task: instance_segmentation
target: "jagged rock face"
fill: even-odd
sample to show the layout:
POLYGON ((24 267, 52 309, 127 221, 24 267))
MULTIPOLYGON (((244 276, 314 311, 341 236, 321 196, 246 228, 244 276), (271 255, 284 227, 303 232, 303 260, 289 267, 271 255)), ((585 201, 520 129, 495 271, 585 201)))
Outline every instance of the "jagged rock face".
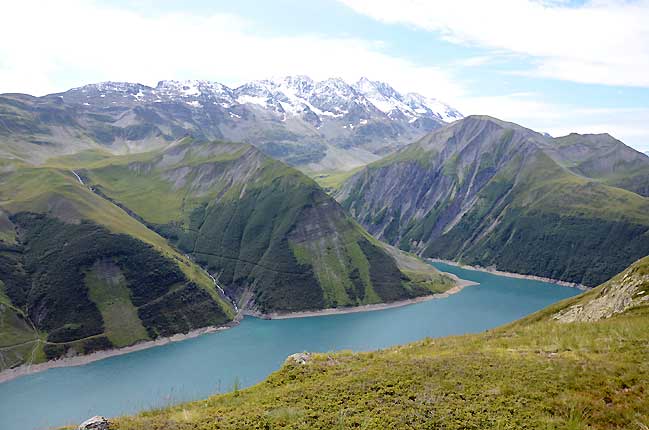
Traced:
POLYGON ((586 296, 576 304, 568 307, 553 315, 553 319, 562 322, 590 322, 605 319, 638 306, 649 305, 649 272, 646 268, 649 264, 649 258, 645 258, 629 268, 586 296))
POLYGON ((401 95, 387 84, 363 79, 351 86, 339 78, 317 82, 305 76, 290 76, 282 79, 254 81, 233 89, 215 82, 203 81, 161 81, 155 88, 133 83, 110 82, 88 85, 57 94, 40 97, 12 94, 0 95, 0 136, 6 137, 11 145, 0 150, 0 154, 39 162, 53 155, 66 154, 98 146, 118 153, 151 150, 175 141, 189 133, 197 138, 242 141, 256 145, 269 155, 297 166, 313 169, 343 169, 365 164, 416 139, 447 122, 462 118, 460 113, 439 101, 414 94, 401 95))
MULTIPOLYGON (((372 234, 390 243, 425 256, 463 260, 469 263, 485 266, 496 265, 502 269, 592 285, 597 285, 625 268, 633 261, 649 253, 649 200, 640 195, 604 185, 600 179, 592 180, 568 169, 562 143, 528 129, 492 118, 475 116, 467 118, 442 128, 388 157, 372 164, 346 181, 337 192, 336 197, 372 234)), ((649 183, 634 171, 633 182, 640 188, 649 183)), ((594 143, 593 156, 598 153, 598 145, 594 143)), ((580 159, 591 159, 582 153, 580 159)))

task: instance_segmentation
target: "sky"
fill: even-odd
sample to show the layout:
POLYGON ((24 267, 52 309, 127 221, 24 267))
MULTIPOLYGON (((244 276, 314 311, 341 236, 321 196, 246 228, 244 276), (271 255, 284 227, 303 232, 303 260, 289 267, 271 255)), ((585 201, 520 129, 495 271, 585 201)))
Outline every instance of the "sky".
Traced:
POLYGON ((351 83, 362 76, 387 82, 401 92, 412 91, 440 99, 465 114, 487 114, 556 136, 572 133, 608 133, 639 150, 649 150, 649 0, 489 0, 278 0, 270 1, 248 0, 106 0, 16 1, 0 0, 3 23, 0 27, 0 92, 17 92, 42 95, 101 81, 126 81, 154 85, 161 79, 201 79, 217 81, 233 87, 250 80, 303 73, 317 79, 340 77, 351 83))

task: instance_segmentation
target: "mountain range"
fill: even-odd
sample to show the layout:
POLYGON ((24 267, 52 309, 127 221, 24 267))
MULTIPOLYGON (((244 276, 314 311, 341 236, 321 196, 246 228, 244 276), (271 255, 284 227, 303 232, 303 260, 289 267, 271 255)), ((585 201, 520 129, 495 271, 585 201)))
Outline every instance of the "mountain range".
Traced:
POLYGON ((458 260, 466 263, 593 286, 603 282, 649 252, 649 157, 625 145, 609 135, 570 135, 554 139, 517 125, 486 116, 471 116, 434 131, 416 142, 360 170, 340 184, 335 196, 368 231, 380 239, 422 256, 458 260))
POLYGON ((388 84, 363 78, 350 85, 338 77, 317 82, 306 76, 290 76, 282 78, 249 82, 234 89, 211 81, 160 81, 155 88, 135 83, 109 82, 87 85, 61 93, 38 97, 21 94, 0 94, 0 136, 6 143, 1 150, 0 155, 32 162, 41 162, 52 156, 68 154, 84 149, 102 148, 116 154, 139 152, 155 149, 189 135, 202 140, 219 139, 253 144, 269 155, 305 170, 342 170, 366 164, 416 139, 448 122, 463 117, 458 111, 437 100, 412 93, 402 95, 388 84))

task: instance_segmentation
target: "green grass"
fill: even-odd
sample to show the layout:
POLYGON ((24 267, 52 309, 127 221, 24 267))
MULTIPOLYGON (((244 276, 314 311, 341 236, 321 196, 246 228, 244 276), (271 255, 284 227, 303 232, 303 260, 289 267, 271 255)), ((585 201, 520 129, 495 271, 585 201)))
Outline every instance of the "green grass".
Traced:
POLYGON ((120 347, 131 345, 139 341, 149 339, 147 332, 138 316, 136 307, 131 303, 130 292, 126 285, 126 281, 118 266, 108 262, 97 262, 85 275, 85 282, 88 289, 90 299, 96 304, 102 316, 104 324, 104 332, 113 345, 120 347))
POLYGON ((455 284, 452 280, 438 273, 422 273, 421 271, 402 269, 402 272, 410 279, 406 283, 409 288, 412 289, 417 288, 426 290, 433 294, 437 294, 445 292, 454 286, 455 284))
POLYGON ((101 186, 101 191, 125 205, 130 209, 152 223, 163 224, 179 220, 182 216, 184 190, 174 189, 170 182, 160 179, 155 175, 133 171, 126 166, 110 166, 91 171, 89 175, 92 182, 101 186))
POLYGON ((361 166, 356 168, 344 171, 320 172, 316 172, 310 175, 318 184, 322 188, 328 193, 331 194, 337 190, 345 181, 356 173, 362 170, 365 166, 361 166))
POLYGON ((4 291, 4 284, 0 280, 0 369, 6 369, 33 360, 37 362, 43 359, 41 336, 30 324, 25 318, 23 312, 13 306, 4 291))
POLYGON ((649 200, 630 191, 605 185, 594 181, 570 174, 559 166, 547 156, 543 154, 537 156, 535 162, 526 167, 520 187, 523 191, 515 202, 519 206, 532 210, 536 209, 566 215, 578 215, 582 217, 606 220, 625 220, 649 224, 649 200))
POLYGON ((71 169, 78 168, 81 166, 86 166, 95 164, 114 156, 114 155, 107 151, 99 149, 87 149, 74 154, 51 158, 47 161, 46 165, 52 167, 64 169, 66 168, 71 169))
POLYGON ((15 308, 3 303, 0 306, 0 348, 12 346, 35 340, 38 336, 34 330, 24 318, 21 312, 15 308))
POLYGON ((415 162, 424 168, 427 167, 436 154, 434 151, 428 151, 421 146, 419 141, 418 141, 394 153, 372 163, 367 166, 368 169, 377 169, 397 163, 408 162, 415 162))

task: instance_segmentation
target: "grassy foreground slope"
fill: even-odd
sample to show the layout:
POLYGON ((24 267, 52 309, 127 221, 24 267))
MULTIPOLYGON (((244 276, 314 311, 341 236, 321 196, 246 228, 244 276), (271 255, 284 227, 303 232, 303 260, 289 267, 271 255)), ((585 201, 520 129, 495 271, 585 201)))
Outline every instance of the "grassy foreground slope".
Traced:
POLYGON ((515 323, 480 334, 431 339, 370 353, 314 354, 300 359, 289 359, 281 369, 256 386, 195 402, 116 419, 115 427, 121 430, 292 429, 543 429, 646 429, 649 425, 649 330, 649 299, 649 258, 644 258, 605 284, 584 294, 559 303, 515 323), (565 318, 576 313, 583 317, 565 318))

